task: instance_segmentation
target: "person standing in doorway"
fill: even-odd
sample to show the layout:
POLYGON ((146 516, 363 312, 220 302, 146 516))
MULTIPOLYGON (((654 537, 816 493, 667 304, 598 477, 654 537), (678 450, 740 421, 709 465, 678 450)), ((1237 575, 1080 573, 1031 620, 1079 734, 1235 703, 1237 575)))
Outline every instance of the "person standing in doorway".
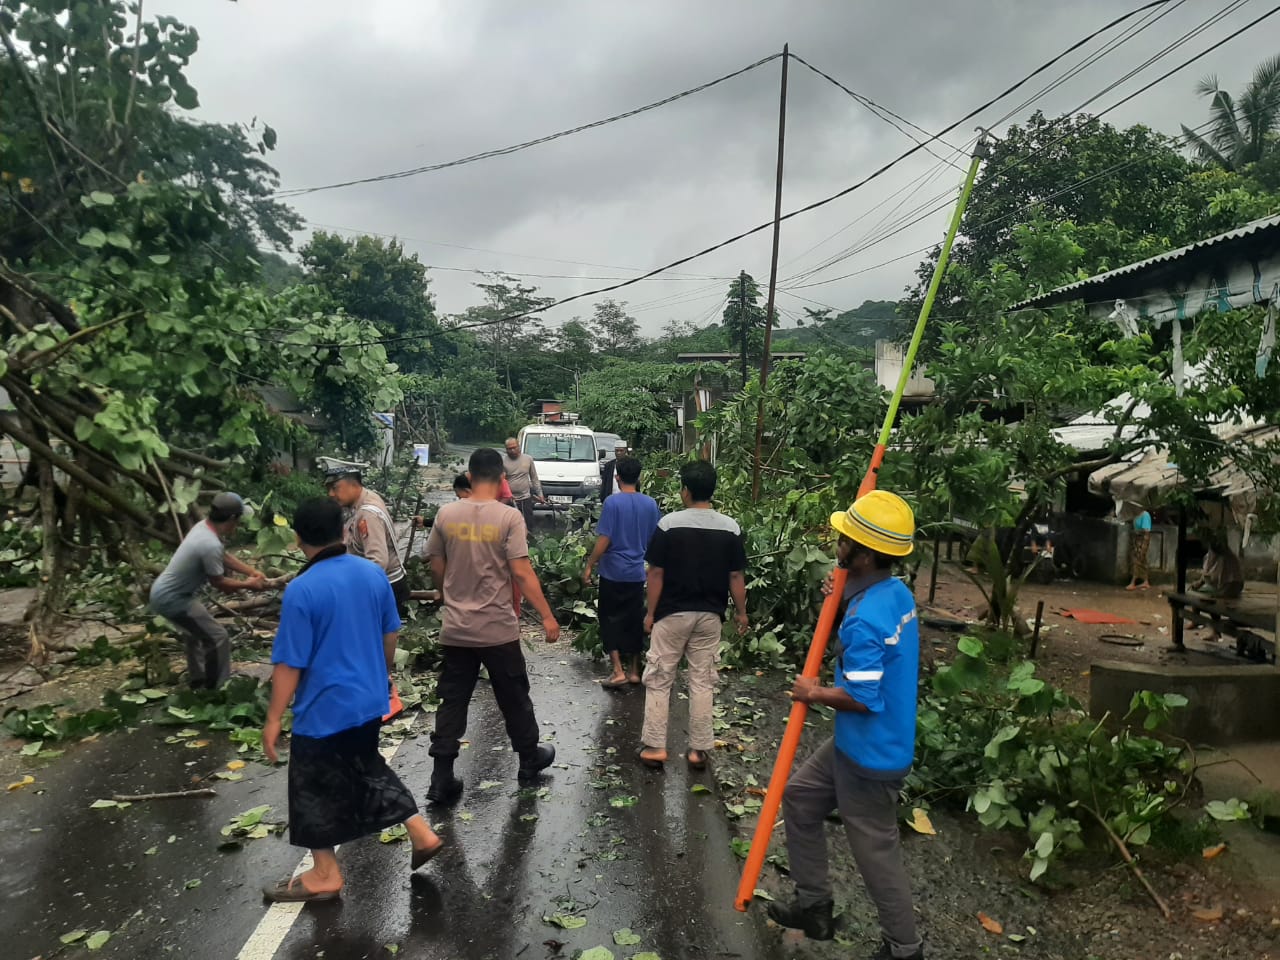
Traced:
POLYGON ((261 573, 226 550, 225 541, 235 533, 247 507, 236 493, 224 492, 214 497, 205 520, 189 531, 150 590, 149 610, 174 624, 183 636, 187 659, 187 681, 192 689, 214 689, 225 683, 230 677, 230 642, 227 632, 195 596, 207 584, 224 593, 272 589, 276 584, 265 579, 261 573), (228 568, 247 579, 234 579, 225 575, 228 568))
POLYGON ((374 491, 363 486, 361 474, 349 468, 339 467, 328 472, 326 479, 330 497, 338 502, 348 514, 344 530, 344 540, 348 549, 353 555, 370 560, 383 569, 396 597, 397 608, 401 618, 407 616, 410 590, 398 549, 396 530, 388 509, 382 497, 374 491))
POLYGON ((419 868, 438 853, 444 844, 418 812, 417 803, 379 752, 380 719, 388 710, 387 682, 401 625, 393 591, 382 570, 369 561, 351 555, 343 544, 343 514, 335 501, 316 498, 300 503, 292 523, 307 564, 285 590, 279 628, 272 647, 273 672, 270 701, 262 741, 266 757, 275 764, 284 711, 293 702, 293 719, 288 781, 290 843, 311 850, 313 865, 308 871, 263 888, 269 901, 313 901, 337 899, 344 884, 335 847, 403 822, 412 844, 411 871, 419 868))
POLYGON ((554 747, 539 743, 539 729, 530 695, 530 683, 519 636, 519 621, 512 603, 512 585, 515 581, 541 617, 547 642, 556 642, 561 632, 529 560, 526 527, 521 513, 497 502, 503 470, 502 456, 495 450, 481 447, 470 456, 471 497, 440 507, 425 549, 435 583, 443 592, 444 616, 440 636, 444 660, 437 689, 440 698, 429 752, 435 763, 426 799, 445 806, 458 801, 464 787, 453 771, 466 728, 469 706, 482 665, 486 669, 513 748, 519 757, 519 781, 532 781, 555 760, 554 747))
POLYGON ((1152 519, 1149 512, 1144 509, 1133 520, 1131 533, 1130 554, 1131 580, 1126 589, 1130 591, 1139 590, 1147 590, 1149 586, 1148 558, 1152 533, 1152 519))
POLYGON ((834 686, 822 687, 817 678, 798 677, 790 694, 798 702, 824 705, 836 711, 834 732, 790 778, 782 800, 791 877, 797 888, 793 903, 772 902, 766 907, 770 917, 782 926, 801 930, 811 939, 832 940, 835 926, 825 826, 827 815, 838 810, 859 872, 878 911, 883 943, 870 960, 923 960, 923 944, 917 932, 909 880, 901 855, 897 811, 900 791, 914 760, 919 648, 917 613, 911 590, 890 575, 893 563, 913 550, 914 516, 903 499, 886 491, 874 491, 858 499, 846 512, 833 515, 830 523, 839 535, 836 561, 848 570, 834 686))
POLYGON ((740 633, 747 631, 744 540, 738 522, 711 507, 717 479, 713 465, 700 459, 686 464, 680 470, 682 502, 686 508, 661 518, 645 555, 648 563, 646 632, 651 633, 650 651, 643 677, 646 695, 640 762, 651 767, 660 767, 666 762, 670 695, 681 659, 688 659, 690 738, 686 761, 695 771, 705 768, 714 743, 713 726, 714 693, 722 625, 730 594, 736 607, 735 622, 740 633))
POLYGON ((508 438, 505 442, 506 455, 502 462, 503 471, 508 482, 513 505, 519 510, 524 519, 526 530, 533 522, 535 501, 545 503, 542 489, 532 457, 521 452, 518 440, 514 438, 508 438))
POLYGON ((591 584, 593 568, 599 565, 598 619, 602 645, 612 664, 612 674, 602 685, 614 689, 641 682, 639 665, 644 643, 645 593, 645 554, 661 516, 658 506, 652 498, 637 491, 642 466, 639 460, 624 456, 609 466, 616 466, 619 495, 605 501, 597 528, 597 539, 583 572, 583 585, 591 584))
POLYGON ((627 444, 620 440, 615 445, 614 458, 605 464, 601 472, 601 500, 602 506, 611 495, 621 491, 617 473, 618 464, 620 460, 628 456, 627 444))

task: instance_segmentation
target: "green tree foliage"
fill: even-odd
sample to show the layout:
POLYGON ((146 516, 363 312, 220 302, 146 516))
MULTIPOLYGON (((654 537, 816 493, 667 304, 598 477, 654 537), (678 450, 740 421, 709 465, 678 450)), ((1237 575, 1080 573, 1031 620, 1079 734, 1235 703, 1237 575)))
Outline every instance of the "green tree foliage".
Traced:
POLYGON ((198 184, 209 200, 209 211, 193 211, 189 221, 177 226, 190 236, 201 237, 210 256, 217 257, 224 272, 243 278, 257 270, 251 255, 260 236, 283 247, 301 223, 294 212, 271 197, 278 183, 275 171, 261 157, 275 146, 276 135, 270 127, 220 125, 195 122, 183 114, 198 105, 198 96, 183 72, 198 46, 198 32, 169 16, 147 21, 120 2, 76 3, 65 0, 6 0, 0 7, 0 36, 8 54, 0 63, 0 86, 5 92, 5 127, 0 148, 0 255, 12 263, 59 259, 47 250, 72 248, 80 233, 81 198, 97 191, 115 193, 131 182, 198 184))
MULTIPOLYGON (((1179 153, 1175 141, 1140 124, 1122 130, 1088 115, 1050 119, 1037 111, 1024 125, 1011 127, 1004 139, 993 145, 975 186, 951 259, 953 266, 939 294, 939 303, 953 303, 964 293, 952 275, 962 267, 982 275, 998 260, 1008 261, 1018 248, 1017 229, 1037 219, 1053 224, 1070 224, 1082 252, 1074 267, 1080 277, 1094 275, 1242 225, 1268 212, 1276 198, 1261 194, 1256 183, 1233 172, 1201 169, 1179 153)), ((912 314, 931 276, 937 251, 919 267, 913 305, 904 312, 912 314)))
POLYGON ((1243 171, 1250 165, 1277 151, 1276 139, 1280 132, 1280 54, 1259 63, 1251 80, 1237 100, 1219 86, 1216 76, 1207 76, 1197 87, 1197 94, 1210 101, 1209 131, 1203 135, 1184 125, 1182 130, 1188 145, 1199 160, 1232 171, 1243 171))
POLYGON ((582 399, 581 408, 582 421, 598 431, 615 433, 627 439, 634 449, 645 451, 664 449, 666 434, 677 430, 671 401, 682 397, 691 384, 698 368, 688 365, 608 360, 603 367, 583 376, 581 380, 582 399))
POLYGON ((489 350, 491 367, 509 393, 516 393, 517 375, 513 373, 517 343, 524 338, 541 336, 542 326, 537 314, 553 302, 553 298, 540 296, 536 287, 523 284, 511 277, 496 273, 488 276, 488 281, 474 285, 484 294, 484 303, 467 309, 458 319, 461 326, 474 328, 473 336, 489 350))
POLYGON ((428 373, 438 368, 434 342, 440 331, 426 273, 416 254, 406 255, 401 242, 363 235, 350 239, 318 230, 300 253, 307 281, 316 285, 326 296, 334 309, 369 322, 387 338, 412 338, 388 344, 388 356, 405 373, 428 373))
POLYGON ((895 301, 865 300, 859 307, 837 313, 829 308, 817 309, 806 307, 798 329, 785 331, 786 340, 800 346, 819 345, 826 349, 855 348, 866 351, 873 351, 878 340, 897 340, 904 327, 904 321, 899 318, 895 301))
POLYGON ((605 299, 595 305, 591 326, 594 334, 596 350, 602 355, 614 357, 622 357, 634 351, 640 344, 639 327, 635 319, 625 312, 626 304, 610 299, 605 299))
POLYGON ((765 310, 760 304, 760 290, 752 277, 744 271, 730 285, 726 293, 726 303, 722 315, 722 329, 727 339, 729 349, 740 357, 745 357, 747 367, 758 366, 763 353, 764 328, 766 323, 765 310))
POLYGON ((268 198, 276 180, 260 156, 274 144, 274 133, 263 127, 254 145, 245 129, 199 124, 182 115, 198 101, 182 70, 196 51, 197 33, 169 16, 147 21, 122 2, 70 3, 53 0, 6 0, 0 6, 0 36, 8 55, 0 63, 7 119, 0 144, 0 269, 0 382, 15 406, 0 413, 0 429, 31 452, 28 481, 39 490, 43 577, 35 633, 44 635, 61 601, 74 549, 77 563, 102 551, 113 564, 128 560, 135 576, 143 575, 140 548, 148 539, 176 541, 227 456, 263 464, 291 429, 269 413, 258 388, 274 384, 308 397, 330 382, 341 382, 380 404, 399 398, 384 351, 376 344, 352 351, 329 345, 377 339, 377 329, 356 318, 330 315, 312 292, 271 295, 249 281, 257 276, 256 237, 283 237, 295 222, 292 213, 268 198))

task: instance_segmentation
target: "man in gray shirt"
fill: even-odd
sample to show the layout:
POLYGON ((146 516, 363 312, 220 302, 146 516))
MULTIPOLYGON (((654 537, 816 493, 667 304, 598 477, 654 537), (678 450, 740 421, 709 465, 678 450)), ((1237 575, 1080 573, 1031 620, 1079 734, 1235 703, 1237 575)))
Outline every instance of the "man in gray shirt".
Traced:
POLYGON ((261 573, 225 550, 224 540, 234 534, 245 509, 244 501, 235 493, 220 493, 214 497, 206 520, 191 529, 178 547, 166 568, 150 589, 149 610, 171 621, 183 633, 188 663, 188 682, 193 689, 220 687, 230 677, 230 645, 227 632, 195 597, 207 582, 224 593, 272 588, 261 573), (232 579, 226 576, 227 567, 249 579, 232 579))
POLYGON ((513 498, 513 505, 522 513, 527 525, 532 524, 534 499, 545 503, 542 489, 532 457, 521 452, 518 440, 514 438, 508 438, 505 442, 506 456, 503 460, 503 467, 513 498))

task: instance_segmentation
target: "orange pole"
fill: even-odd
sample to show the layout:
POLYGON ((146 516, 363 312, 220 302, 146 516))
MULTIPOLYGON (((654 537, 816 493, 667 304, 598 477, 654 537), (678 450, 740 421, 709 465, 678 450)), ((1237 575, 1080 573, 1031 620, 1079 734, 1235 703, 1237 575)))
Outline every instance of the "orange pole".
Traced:
MULTIPOLYGON (((866 474, 857 493, 860 497, 876 489, 879 470, 883 462, 893 423, 912 370, 925 327, 982 158, 986 156, 986 136, 984 132, 978 142, 937 264, 910 343, 905 355, 897 386, 892 395, 886 416, 866 474)), ((783 794, 797 751, 807 713, 807 704, 793 703, 736 895, 735 906, 738 911, 746 912, 752 900, 764 863, 783 794)), ((838 566, 833 575, 833 590, 826 598, 801 676, 816 678, 821 670, 830 635, 840 610, 847 572, 838 566)))
MULTIPOLYGON (((735 900, 735 908, 744 913, 751 902, 765 859, 784 791, 800 741, 808 705, 794 701, 762 806, 735 900)), ((848 572, 838 567, 833 574, 832 591, 825 600, 802 673, 805 677, 817 677, 821 671, 829 638, 841 607, 841 600, 848 572)))

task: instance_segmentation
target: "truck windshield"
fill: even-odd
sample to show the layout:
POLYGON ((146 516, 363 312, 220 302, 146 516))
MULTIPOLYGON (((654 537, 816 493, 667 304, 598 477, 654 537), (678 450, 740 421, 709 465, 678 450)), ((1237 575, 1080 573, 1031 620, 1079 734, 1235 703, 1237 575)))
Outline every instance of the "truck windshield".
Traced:
POLYGON ((523 451, 537 461, 588 462, 596 462, 594 438, 590 436, 552 433, 526 433, 523 451))

